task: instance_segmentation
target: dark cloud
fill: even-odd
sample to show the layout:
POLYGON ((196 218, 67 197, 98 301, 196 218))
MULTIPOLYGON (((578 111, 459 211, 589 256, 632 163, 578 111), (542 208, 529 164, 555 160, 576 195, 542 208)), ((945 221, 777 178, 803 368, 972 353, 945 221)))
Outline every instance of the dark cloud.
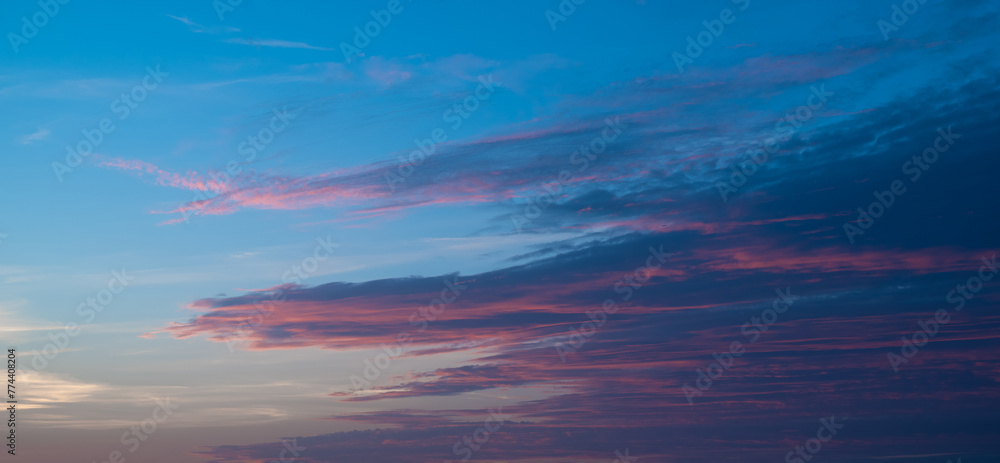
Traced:
MULTIPOLYGON (((821 417, 838 416, 846 425, 822 457, 831 461, 944 461, 950 455, 986 462, 1000 454, 992 417, 1000 391, 998 292, 989 287, 956 312, 948 293, 977 273, 983 256, 995 255, 999 220, 995 207, 1000 94, 995 69, 975 52, 941 66, 977 68, 957 79, 931 78, 876 106, 857 108, 854 102, 872 97, 865 88, 839 87, 837 101, 785 144, 725 203, 715 186, 747 149, 759 147, 781 114, 744 111, 761 99, 780 98, 782 107, 795 108, 810 86, 848 74, 900 76, 879 61, 880 53, 919 53, 916 46, 894 43, 786 57, 760 57, 723 75, 705 69, 691 79, 721 78, 701 87, 668 75, 635 80, 598 96, 619 101, 628 111, 594 111, 595 119, 446 147, 405 184, 406 199, 370 207, 369 212, 417 204, 482 202, 500 212, 488 232, 511 231, 511 215, 524 210, 524 192, 538 191, 570 165, 569 153, 601 131, 601 117, 620 113, 632 130, 557 194, 523 233, 582 230, 577 238, 542 245, 509 260, 509 267, 473 275, 447 275, 285 288, 286 299, 249 337, 251 349, 314 347, 338 350, 392 344, 403 331, 411 336, 405 356, 461 351, 474 358, 465 364, 383 379, 363 395, 337 390, 330 400, 391 404, 397 399, 550 388, 545 397, 504 408, 514 418, 475 455, 478 460, 611 461, 625 447, 647 461, 776 461, 814 435, 821 417), (908 190, 851 245, 843 228, 895 180, 904 181, 908 190), (932 340, 895 372, 888 356, 940 309, 949 310, 951 321, 939 324, 932 340), (930 146, 948 126, 962 137, 914 182, 902 166, 930 146), (746 351, 695 397, 684 393, 713 362, 724 362, 734 340, 746 351), (561 351, 608 298, 619 305, 580 346, 561 351), (772 325, 747 332, 786 287, 798 298, 772 325), (421 329, 412 317, 449 289, 457 297, 421 329), (647 276, 637 270, 661 253, 674 253, 647 276), (681 98, 701 108, 664 106, 681 98)), ((380 429, 299 438, 310 450, 301 461, 414 462, 453 458, 452 444, 478 426, 468 410, 406 410, 330 417, 340 421, 376 424, 380 429)), ((221 342, 244 321, 263 292, 236 297, 205 299, 192 305, 203 314, 163 330, 177 338, 205 335, 221 342)), ((220 462, 272 457, 276 443, 205 450, 220 462)), ((941 50, 929 46, 927 56, 940 56, 941 50)))

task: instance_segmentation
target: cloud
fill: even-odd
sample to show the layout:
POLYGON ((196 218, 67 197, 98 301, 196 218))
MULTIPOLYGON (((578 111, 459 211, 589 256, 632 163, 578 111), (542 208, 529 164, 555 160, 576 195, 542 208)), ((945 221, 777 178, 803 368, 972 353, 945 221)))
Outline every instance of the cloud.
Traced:
MULTIPOLYGON (((640 201, 628 202, 624 214, 648 212, 644 205, 690 197, 713 184, 724 164, 763 142, 777 120, 808 100, 811 85, 873 65, 872 48, 852 49, 837 48, 823 52, 751 59, 732 69, 694 72, 687 76, 659 75, 610 85, 594 94, 571 97, 561 105, 574 116, 558 121, 543 119, 496 129, 491 134, 439 144, 406 181, 388 186, 386 176, 398 170, 398 161, 374 162, 354 168, 304 176, 260 173, 251 180, 242 181, 209 200, 191 202, 168 212, 180 214, 229 215, 245 209, 299 210, 317 208, 350 208, 345 217, 366 218, 418 207, 497 205, 523 210, 530 201, 543 197, 564 172, 571 175, 542 218, 531 227, 569 218, 548 213, 599 192, 621 198, 643 195, 640 201), (623 133, 596 155, 576 152, 604 135, 608 119, 620 121, 623 133), (777 97, 788 103, 766 116, 745 109, 742 99, 761 104, 777 97), (733 114, 723 124, 711 116, 716 110, 733 114), (759 69, 781 67, 780 79, 759 69), (727 105, 718 95, 733 95, 739 103, 727 105)), ((490 68, 494 63, 463 55, 420 65, 372 58, 366 61, 364 72, 371 79, 389 82, 421 80, 422 74, 445 75, 461 79, 471 78, 474 69, 490 68)), ((824 133, 827 127, 846 118, 832 106, 829 113, 787 142, 775 157, 787 158, 805 151, 804 138, 824 133)), ((573 210, 577 223, 597 219, 601 214, 576 214, 590 205, 573 210)), ((386 154, 386 160, 408 155, 410 150, 386 154)), ((552 62, 553 57, 541 57, 530 62, 552 62)), ((578 228, 586 224, 559 224, 578 228)), ((526 73, 535 68, 525 64, 526 73)))
POLYGON ((188 26, 189 30, 196 33, 219 34, 240 32, 239 28, 228 26, 216 26, 210 27, 199 24, 192 21, 186 17, 180 17, 168 14, 166 16, 179 21, 188 26))
POLYGON ((50 134, 49 130, 45 128, 42 128, 37 131, 31 134, 25 135, 18 138, 18 142, 23 145, 28 145, 35 142, 40 141, 47 139, 50 134))
MULTIPOLYGON (((991 249, 988 234, 963 225, 968 210, 989 210, 991 174, 998 167, 985 142, 996 128, 992 79, 972 79, 957 91, 924 92, 924 101, 896 101, 879 109, 839 116, 786 145, 731 204, 723 203, 711 182, 728 173, 725 158, 699 156, 707 145, 693 146, 653 166, 628 142, 607 166, 595 165, 578 191, 569 187, 534 225, 548 231, 580 226, 580 236, 539 246, 506 268, 472 275, 444 275, 284 288, 285 300, 248 335, 248 350, 318 347, 341 350, 393 345, 400 333, 410 334, 402 359, 462 352, 470 361, 382 378, 363 391, 352 391, 347 377, 331 391, 331 399, 354 403, 386 403, 430 397, 511 396, 522 390, 547 391, 541 397, 504 406, 517 422, 497 435, 496 447, 483 446, 481 457, 529 462, 547 458, 599 459, 615 446, 596 437, 623 431, 634 454, 703 462, 739 451, 749 461, 765 461, 804 440, 823 416, 842 416, 867 439, 845 438, 845 455, 932 453, 936 446, 912 437, 917 415, 935 422, 938 439, 959 439, 972 452, 986 450, 985 413, 972 401, 954 402, 954 396, 996 397, 994 372, 1000 367, 990 356, 1000 318, 986 313, 959 315, 896 377, 885 355, 900 348, 900 339, 943 306, 944 295, 979 267, 978 257, 991 249), (857 245, 848 244, 841 229, 855 205, 872 203, 872 193, 900 175, 900 165, 922 149, 945 122, 963 128, 967 143, 935 167, 936 180, 914 186, 857 245), (739 340, 747 349, 692 406, 681 390, 739 340), (771 304, 777 288, 788 288, 801 298, 753 342, 745 331, 771 304), (621 304, 563 363, 556 346, 569 344, 607 298, 621 304), (626 290, 651 251, 661 247, 674 255, 637 288, 626 290), (461 285, 461 296, 424 325, 419 315, 448 285, 461 285), (937 224, 916 234, 903 231, 916 217, 937 224), (770 437, 792 429, 800 430, 804 439, 776 442, 770 437), (963 189, 940 188, 958 177, 966 179, 963 189), (952 112, 927 111, 944 103, 952 112)), ((468 409, 447 414, 402 410, 331 417, 344 422, 412 423, 413 429, 355 431, 303 438, 315 461, 332 461, 352 455, 367 438, 384 442, 366 455, 375 462, 449 458, 449 445, 476 426, 461 418, 468 409)), ((189 321, 162 330, 180 339, 203 335, 221 343, 253 314, 265 291, 235 297, 203 299, 190 304, 199 314, 189 321)), ((478 184, 477 195, 509 194, 513 184, 547 178, 561 163, 535 157, 540 167, 508 170, 478 184)), ((478 142, 467 153, 486 155, 521 144, 591 133, 595 128, 580 127, 478 142)), ((413 181, 408 191, 433 197, 463 198, 466 190, 451 183, 447 188, 413 181)), ((214 448, 207 452, 224 462, 252 456, 258 446, 214 448)), ((450 157, 450 149, 441 156, 460 163, 459 183, 492 169, 450 157)), ((640 115, 630 119, 646 143, 654 139, 640 115)), ((670 132, 673 139, 696 141, 703 132, 670 132)), ((1000 221, 993 215, 977 219, 979 226, 1000 221)), ((988 296, 981 307, 994 306, 997 298, 988 296)), ((725 148, 737 156, 743 147, 725 148)))
MULTIPOLYGON (((494 401, 513 417, 477 454, 477 459, 530 462, 609 461, 625 442, 634 455, 654 461, 772 461, 814 436, 821 417, 840 416, 847 427, 828 448, 831 458, 858 461, 918 454, 994 453, 995 418, 981 403, 998 400, 997 294, 986 291, 938 332, 897 374, 886 358, 940 309, 950 309, 948 294, 977 271, 980 257, 996 251, 995 175, 1000 165, 992 149, 1000 127, 998 80, 993 72, 967 73, 977 65, 993 70, 985 56, 940 64, 943 73, 916 76, 881 60, 888 53, 907 55, 922 47, 895 42, 749 58, 727 69, 704 66, 682 76, 661 73, 619 82, 560 101, 554 114, 440 146, 396 192, 385 191, 382 174, 396 167, 391 161, 306 176, 261 175, 208 201, 185 206, 220 215, 247 209, 347 208, 361 216, 388 215, 413 207, 464 207, 496 213, 482 236, 515 236, 509 220, 534 205, 539 211, 522 233, 574 232, 571 238, 538 244, 493 271, 282 287, 190 302, 193 317, 150 334, 226 342, 253 320, 243 338, 248 351, 318 348, 335 351, 392 347, 406 334, 399 361, 418 366, 383 374, 362 391, 352 390, 350 376, 330 385, 329 398, 359 411, 331 416, 330 421, 358 425, 358 430, 297 438, 308 449, 301 461, 427 461, 452 458, 455 442, 479 427, 469 404, 494 401), (853 245, 842 230, 903 172, 904 163, 923 153, 943 127, 952 127, 964 137, 900 197, 853 245), (726 203, 715 185, 730 178, 748 151, 764 146, 777 121, 807 102, 813 85, 826 85, 837 93, 828 106, 786 140, 726 203), (618 116, 628 127, 622 138, 583 163, 575 153, 602 133, 605 118, 618 116), (919 81, 888 92, 871 92, 865 84, 873 77, 919 81), (779 288, 797 296, 794 306, 767 322, 779 288), (682 387, 704 381, 712 385, 690 403, 682 387), (260 314, 258 302, 281 294, 272 312, 260 314), (672 253, 657 269, 642 268, 663 253, 672 253), (598 313, 609 299, 618 306, 612 313, 598 313), (738 341, 746 353, 725 356, 738 341), (571 177, 554 187, 563 170, 571 177)), ((225 462, 272 458, 280 443, 206 448, 199 454, 225 462)), ((415 67, 377 62, 375 76, 392 80, 415 67)), ((454 62, 455 70, 484 65, 470 58, 454 62)))
POLYGON ((260 47, 281 48, 304 49, 324 51, 335 51, 335 49, 315 46, 300 42, 270 39, 256 39, 234 38, 224 40, 225 43, 248 45, 260 47))
POLYGON ((19 374, 19 380, 24 382, 26 389, 22 396, 26 402, 43 407, 50 407, 54 404, 83 402, 89 400, 96 394, 110 389, 107 385, 103 385, 83 382, 64 375, 30 370, 21 370, 19 374))
POLYGON ((182 175, 161 169, 155 165, 141 160, 132 160, 95 154, 93 157, 98 167, 110 168, 130 173, 145 178, 151 178, 154 183, 158 185, 204 192, 223 192, 226 186, 218 180, 210 179, 193 172, 182 175))

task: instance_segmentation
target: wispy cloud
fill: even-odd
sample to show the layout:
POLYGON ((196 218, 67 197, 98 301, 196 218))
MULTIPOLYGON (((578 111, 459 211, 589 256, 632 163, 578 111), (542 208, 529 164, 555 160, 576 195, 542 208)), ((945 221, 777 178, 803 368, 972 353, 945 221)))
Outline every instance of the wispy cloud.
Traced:
POLYGON ((314 46, 307 43, 272 39, 256 39, 233 38, 224 40, 226 43, 247 45, 263 47, 280 48, 306 49, 324 51, 334 51, 334 49, 330 48, 314 46))
POLYGON ((28 145, 34 142, 41 141, 45 139, 50 135, 50 130, 43 128, 31 134, 23 136, 18 139, 18 142, 23 145, 28 145))
POLYGON ((181 22, 188 26, 190 31, 197 33, 202 33, 215 34, 241 32, 239 28, 227 26, 206 26, 196 23, 185 17, 180 17, 168 14, 166 16, 181 22))

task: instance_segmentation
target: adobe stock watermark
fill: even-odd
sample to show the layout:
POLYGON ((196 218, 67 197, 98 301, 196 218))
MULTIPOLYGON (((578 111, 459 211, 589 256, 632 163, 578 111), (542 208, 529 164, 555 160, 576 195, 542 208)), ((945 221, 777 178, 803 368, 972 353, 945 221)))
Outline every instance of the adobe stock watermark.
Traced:
POLYGON ((211 3, 220 21, 225 21, 225 15, 228 13, 234 12, 238 6, 242 5, 244 0, 215 0, 211 3))
MULTIPOLYGON (((871 202, 866 209, 862 207, 857 207, 858 215, 855 221, 844 223, 843 229, 847 238, 851 244, 855 244, 855 237, 864 233, 872 228, 876 219, 881 218, 894 204, 897 198, 908 192, 903 180, 894 180, 886 191, 873 191, 875 201, 871 202)), ((938 136, 930 147, 926 148, 920 155, 915 155, 902 165, 902 174, 907 175, 911 184, 915 184, 930 167, 939 160, 941 154, 948 151, 962 135, 952 133, 952 126, 946 130, 938 128, 938 136)))
POLYGON ((577 6, 584 4, 587 0, 561 0, 558 5, 555 11, 551 9, 545 11, 545 16, 549 24, 552 31, 556 31, 558 23, 565 21, 577 11, 577 6))
POLYGON ((816 437, 808 439, 803 445, 797 446, 786 454, 785 459, 785 463, 804 463, 813 459, 823 448, 823 444, 832 440, 845 425, 836 423, 836 418, 832 416, 820 420, 821 424, 816 433, 816 437))
POLYGON ((300 456, 303 451, 307 450, 307 448, 298 446, 296 437, 291 439, 284 439, 282 443, 284 447, 279 454, 278 460, 273 460, 269 463, 292 463, 300 456))
MULTIPOLYGON (((908 337, 904 336, 900 338, 902 342, 899 352, 888 352, 887 357, 894 372, 898 373, 901 365, 907 364, 918 352, 920 348, 924 346, 937 335, 942 327, 950 322, 952 316, 946 309, 938 309, 932 318, 917 322, 919 329, 915 331, 908 337)), ((971 299, 983 289, 984 283, 992 280, 999 271, 995 253, 989 260, 986 256, 980 257, 983 263, 980 267, 977 274, 968 278, 964 284, 958 284, 946 294, 945 301, 956 305, 951 310, 956 313, 962 310, 971 299)))
MULTIPOLYGON (((84 323, 90 323, 114 301, 116 296, 124 291, 135 277, 127 274, 126 270, 122 268, 121 272, 112 271, 111 276, 104 288, 98 291, 95 295, 87 298, 77 306, 75 313, 81 317, 85 317, 84 323)), ((71 340, 81 333, 80 324, 73 322, 65 323, 63 330, 48 333, 47 337, 51 341, 44 345, 40 353, 33 353, 31 365, 35 371, 42 371, 49 365, 49 361, 54 360, 60 352, 67 348, 71 340)))
MULTIPOLYGON (((714 381, 732 368, 736 359, 742 356, 746 350, 743 343, 739 341, 732 341, 727 352, 711 354, 716 361, 711 363, 703 370, 699 368, 695 370, 697 377, 695 384, 696 388, 686 383, 681 388, 690 406, 694 404, 694 397, 699 397, 712 387, 714 381)), ((759 317, 753 317, 741 326, 741 333, 748 338, 747 344, 755 344, 760 338, 762 333, 767 331, 778 319, 780 314, 785 313, 800 297, 791 294, 789 286, 783 293, 780 288, 775 290, 777 296, 772 302, 771 307, 764 310, 759 317)))
MULTIPOLYGON (((166 422, 175 411, 180 408, 180 404, 170 404, 170 397, 165 400, 155 399, 156 406, 153 410, 150 417, 143 420, 137 425, 132 426, 120 436, 120 441, 130 454, 138 450, 142 443, 148 440, 156 431, 161 423, 166 422)), ((126 454, 121 450, 115 450, 110 452, 107 459, 100 463, 124 463, 126 460, 124 456, 126 454)))
POLYGON ((899 31, 901 27, 907 23, 911 16, 918 12, 920 8, 928 0, 904 0, 901 7, 897 4, 892 4, 892 13, 887 21, 881 18, 876 24, 885 41, 889 40, 889 33, 899 31))
MULTIPOLYGON (((117 128, 112 118, 105 117, 99 121, 96 127, 82 130, 83 139, 76 143, 75 147, 70 145, 65 146, 67 153, 63 163, 56 161, 52 162, 51 166, 58 181, 62 184, 65 175, 73 172, 75 168, 81 165, 84 159, 93 153, 103 142, 106 136, 114 132, 117 128)), ((150 65, 146 67, 147 74, 142 78, 141 84, 136 85, 129 91, 124 93, 110 102, 110 108, 111 112, 118 115, 117 119, 124 122, 140 104, 147 99, 150 92, 158 88, 159 86, 169 74, 161 71, 158 64, 154 70, 150 65)))
MULTIPOLYGON (((672 57, 677 68, 678 72, 684 72, 684 66, 691 64, 705 52, 724 31, 726 26, 735 23, 736 16, 733 10, 729 8, 723 8, 718 15, 718 19, 706 20, 701 23, 705 29, 694 36, 686 36, 687 45, 683 54, 677 51, 673 52, 672 57)), ((733 4, 738 4, 741 11, 745 11, 750 5, 750 0, 731 0, 733 4)))
MULTIPOLYGON (((411 151, 407 158, 399 157, 399 163, 396 168, 396 172, 389 170, 384 173, 384 179, 390 191, 395 192, 397 183, 404 183, 427 158, 435 154, 438 146, 449 139, 448 131, 443 127, 439 127, 432 130, 429 138, 413 140, 417 149, 411 151)), ((496 91, 496 86, 502 86, 502 83, 493 81, 493 74, 478 76, 479 85, 471 94, 442 113, 442 120, 446 123, 450 123, 451 130, 458 130, 469 117, 481 107, 482 103, 490 98, 496 91)))
POLYGON ((623 454, 617 450, 615 452, 616 459, 610 463, 633 463, 639 460, 639 457, 629 456, 629 449, 627 448, 623 454))
MULTIPOLYGON (((363 377, 352 374, 349 378, 352 393, 357 393, 368 389, 391 365, 393 360, 402 355, 407 345, 413 341, 412 335, 407 331, 403 331, 397 334, 395 345, 381 345, 382 352, 378 354, 372 359, 364 359, 363 377)), ((419 328, 416 333, 422 333, 426 330, 430 323, 444 313, 448 305, 455 303, 468 288, 464 282, 460 282, 457 275, 453 275, 451 281, 444 279, 442 283, 444 287, 439 293, 439 297, 434 299, 425 307, 421 307, 409 317, 409 325, 419 328)))
POLYGON ((544 192, 531 196, 524 208, 523 214, 511 214, 511 220, 518 233, 523 232, 523 227, 541 216, 542 212, 553 205, 558 197, 574 178, 588 169, 593 161, 607 150, 607 148, 619 138, 628 125, 621 122, 619 116, 604 119, 604 127, 601 131, 600 135, 593 138, 586 144, 582 144, 569 156, 569 160, 572 165, 579 166, 576 172, 566 169, 560 171, 555 181, 541 186, 544 192))
POLYGON ((751 149, 746 152, 748 159, 738 164, 734 162, 730 166, 731 172, 728 182, 717 181, 716 186, 724 202, 728 201, 729 194, 738 192, 740 188, 746 184, 749 178, 756 174, 763 165, 769 160, 769 156, 777 152, 783 143, 787 141, 798 132, 805 123, 815 117, 817 111, 823 109, 834 92, 827 92, 824 85, 820 85, 818 89, 815 85, 810 87, 810 94, 806 100, 806 104, 796 108, 794 112, 790 112, 776 122, 774 128, 774 136, 764 139, 763 149, 751 149))
POLYGON ((384 9, 380 10, 371 10, 370 14, 373 19, 369 21, 362 27, 354 27, 355 35, 352 43, 341 41, 340 48, 346 62, 350 64, 354 56, 364 56, 362 51, 371 44, 373 39, 379 36, 392 21, 395 15, 399 14, 405 9, 400 0, 389 0, 384 9))
MULTIPOLYGON (((482 446, 489 442, 492 434, 500 430, 506 420, 510 418, 510 415, 501 415, 502 411, 502 407, 497 407, 496 412, 492 409, 488 410, 489 416, 484 422, 482 427, 479 427, 470 434, 464 436, 453 445, 453 455, 460 456, 462 461, 467 461, 471 459, 474 452, 479 450, 482 446), (496 423, 495 426, 490 423, 496 423)), ((444 460, 444 463, 454 463, 450 460, 444 460)))
MULTIPOLYGON (((234 353, 236 345, 246 340, 276 309, 277 303, 285 301, 287 289, 282 286, 275 290, 258 297, 254 301, 256 312, 248 315, 244 321, 234 330, 226 335, 226 344, 230 353, 234 353), (266 303, 271 304, 266 309, 263 304, 266 303)), ((283 283, 299 285, 307 278, 319 270, 320 264, 328 260, 341 245, 333 242, 331 236, 324 238, 317 238, 313 254, 302 259, 299 264, 292 265, 281 277, 283 283)))
MULTIPOLYGON (((620 309, 614 299, 609 298, 604 301, 600 309, 586 312, 589 320, 572 329, 567 343, 558 342, 554 345, 563 364, 567 363, 567 354, 575 352, 586 344, 607 321, 608 315, 613 315, 620 309)), ((664 252, 664 246, 660 244, 659 249, 650 247, 649 252, 644 265, 637 268, 631 274, 619 279, 613 287, 615 293, 621 295, 621 302, 627 302, 632 298, 635 292, 651 279, 654 271, 660 269, 665 261, 674 254, 664 252)))
POLYGON ((19 53, 21 46, 28 44, 30 40, 36 37, 41 29, 48 25, 50 21, 61 11, 61 5, 67 5, 71 0, 40 0, 38 3, 40 10, 32 14, 30 17, 24 15, 21 19, 22 26, 19 34, 13 32, 9 32, 7 37, 15 54, 19 53))

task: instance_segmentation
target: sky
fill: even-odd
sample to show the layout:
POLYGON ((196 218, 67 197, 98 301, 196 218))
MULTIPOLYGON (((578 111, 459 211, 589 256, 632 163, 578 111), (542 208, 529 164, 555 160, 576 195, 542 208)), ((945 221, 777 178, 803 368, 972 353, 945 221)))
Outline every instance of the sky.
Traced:
POLYGON ((1000 460, 996 403, 1000 400, 997 175, 996 139, 1000 134, 999 3, 986 0, 846 0, 837 2, 516 0, 499 4, 448 1, 272 2, 237 0, 150 2, 18 0, 0 4, 0 147, 0 345, 17 359, 16 461, 189 463, 444 462, 594 463, 599 462, 987 462, 1000 460))

